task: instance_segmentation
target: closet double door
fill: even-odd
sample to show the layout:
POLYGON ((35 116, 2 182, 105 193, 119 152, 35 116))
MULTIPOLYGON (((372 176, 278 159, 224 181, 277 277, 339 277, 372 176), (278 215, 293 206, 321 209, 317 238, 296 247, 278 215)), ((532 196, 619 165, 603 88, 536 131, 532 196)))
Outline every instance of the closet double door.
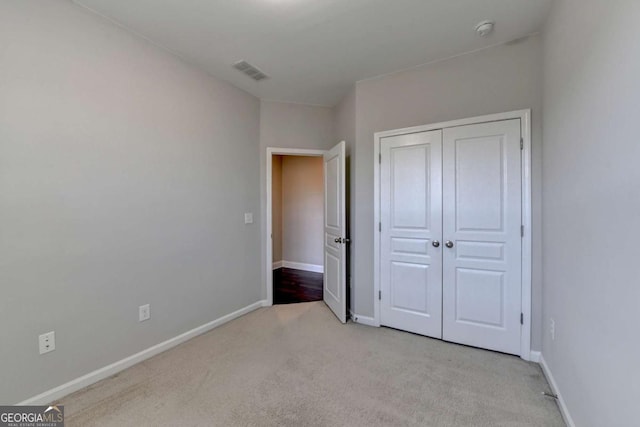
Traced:
POLYGON ((521 241, 522 207, 521 186, 521 127, 519 119, 512 119, 381 138, 380 199, 381 219, 380 230, 381 324, 395 328, 449 341, 514 354, 520 354, 522 270, 521 241))

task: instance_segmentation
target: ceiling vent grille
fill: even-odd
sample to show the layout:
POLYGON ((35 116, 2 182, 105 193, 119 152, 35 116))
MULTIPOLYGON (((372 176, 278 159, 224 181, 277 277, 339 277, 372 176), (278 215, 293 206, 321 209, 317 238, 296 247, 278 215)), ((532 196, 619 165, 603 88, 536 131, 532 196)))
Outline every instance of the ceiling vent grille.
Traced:
POLYGON ((250 77, 251 78, 257 81, 261 81, 269 77, 264 73, 254 66, 243 60, 243 61, 236 62, 233 66, 234 68, 250 77))

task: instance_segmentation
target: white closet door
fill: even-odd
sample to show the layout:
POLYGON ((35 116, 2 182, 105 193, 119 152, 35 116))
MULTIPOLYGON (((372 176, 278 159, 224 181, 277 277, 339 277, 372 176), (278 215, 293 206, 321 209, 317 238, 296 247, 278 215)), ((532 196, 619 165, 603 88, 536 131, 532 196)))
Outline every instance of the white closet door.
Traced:
POLYGON ((445 243, 443 251, 443 339, 464 344, 515 354, 520 354, 521 316, 521 128, 519 119, 449 128, 443 131, 443 236, 445 243))
POLYGON ((441 338, 442 312, 442 247, 440 243, 442 232, 441 156, 442 142, 442 130, 382 138, 381 146, 381 324, 388 326, 434 337, 441 338))

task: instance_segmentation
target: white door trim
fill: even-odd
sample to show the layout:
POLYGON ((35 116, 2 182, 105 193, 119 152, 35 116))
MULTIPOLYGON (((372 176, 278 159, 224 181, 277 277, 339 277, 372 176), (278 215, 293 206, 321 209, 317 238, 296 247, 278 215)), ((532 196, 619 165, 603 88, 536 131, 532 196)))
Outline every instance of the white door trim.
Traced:
POLYGON ((381 288, 380 279, 380 241, 379 224, 381 220, 380 191, 380 143, 382 138, 387 137, 435 130, 460 126, 513 119, 521 119, 521 133, 523 140, 522 169, 522 219, 524 227, 524 235, 522 241, 522 303, 523 323, 521 333, 521 340, 520 357, 528 361, 531 357, 531 321, 532 229, 531 188, 531 109, 487 115, 413 127, 378 132, 374 134, 374 242, 374 326, 380 326, 380 301, 378 296, 381 288))
POLYGON ((309 149, 283 148, 267 147, 266 152, 266 224, 264 238, 265 236, 266 269, 265 273, 266 277, 266 305, 269 306, 273 305, 273 274, 272 233, 272 159, 274 155, 308 156, 313 157, 323 157, 327 150, 309 149))

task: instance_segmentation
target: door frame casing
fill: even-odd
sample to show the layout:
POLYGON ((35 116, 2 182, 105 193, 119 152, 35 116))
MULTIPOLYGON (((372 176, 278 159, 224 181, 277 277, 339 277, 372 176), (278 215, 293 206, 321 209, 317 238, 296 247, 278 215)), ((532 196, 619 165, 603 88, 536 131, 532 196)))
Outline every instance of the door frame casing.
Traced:
POLYGON ((272 221, 272 164, 274 155, 302 156, 305 157, 323 157, 328 150, 287 148, 267 147, 266 152, 266 224, 264 238, 265 236, 266 278, 266 306, 273 306, 273 258, 272 221))
POLYGON ((381 244, 379 228, 381 217, 380 191, 381 187, 380 159, 382 138, 482 123, 502 121, 512 119, 520 119, 523 144, 521 162, 522 224, 524 228, 524 235, 522 239, 522 286, 521 309, 523 316, 523 323, 521 327, 520 357, 528 361, 532 360, 531 349, 531 317, 532 309, 531 305, 532 291, 532 224, 531 135, 531 109, 514 111, 480 116, 412 127, 376 132, 374 136, 374 277, 374 326, 381 326, 380 307, 381 302, 378 296, 381 289, 381 279, 380 274, 381 244))

